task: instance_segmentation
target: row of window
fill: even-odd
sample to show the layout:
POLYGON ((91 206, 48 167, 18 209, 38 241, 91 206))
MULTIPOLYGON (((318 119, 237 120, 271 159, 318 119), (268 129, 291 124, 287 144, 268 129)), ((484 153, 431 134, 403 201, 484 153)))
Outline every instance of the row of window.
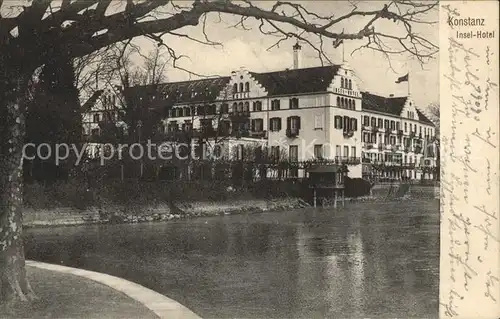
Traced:
POLYGON ((101 97, 102 101, 102 103, 106 106, 114 106, 116 101, 116 96, 114 95, 105 95, 101 97))
POLYGON ((368 158, 373 162, 387 162, 400 163, 409 164, 416 163, 416 157, 412 155, 406 155, 402 156, 402 154, 380 153, 366 153, 362 152, 362 158, 368 158))
POLYGON ((336 115, 334 119, 334 125, 335 129, 343 129, 343 130, 348 132, 357 131, 357 119, 346 116, 344 116, 336 115))
POLYGON ((407 117, 411 119, 415 119, 416 117, 415 118, 415 113, 411 111, 407 111, 407 117))
MULTIPOLYGON (((356 157, 356 146, 343 146, 343 153, 342 150, 342 146, 337 144, 336 149, 335 157, 340 157, 347 158, 352 157, 356 157)), ((289 161, 299 161, 298 154, 298 145, 289 145, 289 161)), ((324 158, 324 144, 315 144, 313 150, 314 154, 314 158, 320 159, 324 158)), ((275 154, 280 154, 279 146, 272 146, 271 151, 273 154, 273 148, 275 154)))
POLYGON ((352 83, 351 79, 344 79, 342 76, 341 79, 341 88, 352 90, 352 83))
POLYGON ((421 142, 421 140, 404 137, 399 136, 397 137, 393 135, 391 136, 366 132, 363 132, 362 137, 362 142, 369 143, 377 143, 377 141, 383 142, 385 144, 390 144, 394 145, 398 143, 405 145, 409 144, 413 140, 414 145, 422 143, 421 142), (378 139, 377 137, 378 134, 378 139))
MULTIPOLYGON (((287 118, 287 125, 286 129, 289 130, 293 130, 295 131, 300 130, 301 124, 301 120, 299 116, 291 116, 287 118)), ((274 117, 269 119, 269 130, 273 132, 281 131, 282 127, 282 119, 278 117, 274 117)))
MULTIPOLYGON (((365 115, 363 118, 363 126, 370 126, 374 128, 383 128, 389 130, 401 130, 401 123, 394 120, 383 119, 372 116, 372 117, 365 115)), ((432 136, 432 128, 421 127, 423 126, 411 123, 406 123, 405 121, 404 126, 404 133, 408 132, 408 127, 410 132, 417 132, 417 126, 419 134, 426 136, 432 136)))
POLYGON ((233 86, 233 93, 249 92, 250 90, 250 86, 249 82, 244 82, 246 83, 234 83, 233 86))
POLYGON ((108 111, 110 112, 95 113, 93 116, 93 122, 96 123, 107 120, 108 121, 117 121, 119 116, 118 112, 114 111, 108 111))
POLYGON ((337 97, 337 107, 346 108, 351 110, 355 110, 355 101, 356 100, 347 98, 341 97, 337 97))

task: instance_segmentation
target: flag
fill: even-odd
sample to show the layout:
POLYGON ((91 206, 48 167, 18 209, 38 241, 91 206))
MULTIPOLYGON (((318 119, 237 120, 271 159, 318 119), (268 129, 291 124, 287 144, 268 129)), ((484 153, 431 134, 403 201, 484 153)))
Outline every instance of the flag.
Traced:
POLYGON ((343 40, 338 40, 338 39, 334 41, 333 46, 334 48, 338 48, 342 43, 343 45, 344 40, 342 39, 343 40))
POLYGON ((409 74, 407 74, 403 76, 398 78, 396 82, 395 83, 407 82, 409 77, 409 74))

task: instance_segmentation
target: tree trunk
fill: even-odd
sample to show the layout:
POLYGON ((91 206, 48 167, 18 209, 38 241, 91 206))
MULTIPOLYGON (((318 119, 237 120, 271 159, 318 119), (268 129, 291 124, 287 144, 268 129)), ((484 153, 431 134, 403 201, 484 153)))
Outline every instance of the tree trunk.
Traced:
POLYGON ((15 87, 14 98, 5 98, 0 105, 5 116, 1 119, 3 128, 0 138, 1 143, 0 148, 0 262, 0 299, 3 304, 15 301, 26 301, 36 298, 26 276, 24 251, 22 235, 23 179, 22 175, 23 159, 23 146, 25 133, 24 112, 25 81, 19 80, 15 87))

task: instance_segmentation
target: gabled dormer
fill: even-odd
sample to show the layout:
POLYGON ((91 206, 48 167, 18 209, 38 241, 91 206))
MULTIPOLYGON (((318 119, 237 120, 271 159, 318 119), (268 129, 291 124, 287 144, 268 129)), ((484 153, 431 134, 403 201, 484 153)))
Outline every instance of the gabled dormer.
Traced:
MULTIPOLYGON (((222 92, 226 97, 225 100, 230 99, 248 99, 260 97, 267 96, 267 92, 263 86, 252 77, 251 73, 247 71, 243 66, 240 70, 232 71, 230 80, 227 89, 222 92)), ((222 95, 220 99, 225 99, 222 95)))
POLYGON ((338 69, 328 90, 336 94, 357 98, 362 97, 352 70, 348 63, 343 63, 338 69))
POLYGON ((419 116, 416 108, 414 102, 411 97, 407 97, 404 105, 400 114, 402 118, 411 120, 420 121, 419 116))
POLYGON ((348 63, 343 63, 338 69, 330 85, 328 90, 334 93, 333 100, 333 105, 337 107, 350 109, 353 110, 361 110, 361 103, 359 99, 361 98, 361 92, 360 92, 355 78, 352 70, 348 63))

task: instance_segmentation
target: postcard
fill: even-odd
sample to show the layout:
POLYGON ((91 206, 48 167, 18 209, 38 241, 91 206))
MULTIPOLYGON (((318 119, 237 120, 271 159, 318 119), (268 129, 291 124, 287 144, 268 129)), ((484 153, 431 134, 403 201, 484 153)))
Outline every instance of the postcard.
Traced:
POLYGON ((109 0, 0 0, 0 318, 500 318, 499 51, 498 1, 376 0, 363 1, 109 0))

